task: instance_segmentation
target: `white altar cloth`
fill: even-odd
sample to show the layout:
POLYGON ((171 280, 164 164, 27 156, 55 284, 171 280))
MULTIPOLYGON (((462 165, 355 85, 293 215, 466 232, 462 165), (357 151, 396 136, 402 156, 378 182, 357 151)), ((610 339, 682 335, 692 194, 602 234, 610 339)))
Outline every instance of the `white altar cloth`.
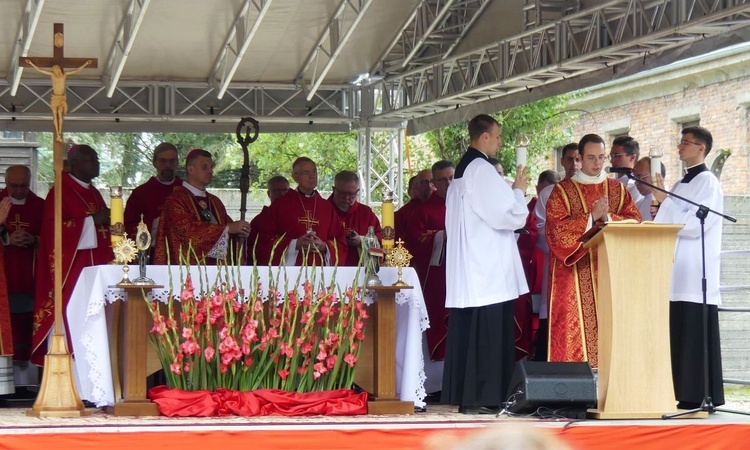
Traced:
MULTIPOLYGON (((66 312, 69 325, 75 361, 76 382, 82 399, 90 401, 99 406, 113 405, 115 401, 110 359, 107 319, 105 312, 105 304, 126 299, 124 291, 114 287, 122 278, 122 268, 118 265, 104 265, 84 268, 74 289, 66 312)), ((422 348, 422 333, 429 325, 424 299, 416 273, 413 268, 408 267, 403 270, 403 280, 414 288, 403 290, 397 294, 396 325, 396 381, 397 393, 402 401, 413 401, 416 406, 423 407, 425 394, 424 385, 425 378, 422 348)), ((165 301, 170 290, 170 274, 173 291, 179 294, 180 267, 147 266, 147 275, 158 285, 163 285, 165 289, 155 289, 149 296, 151 300, 165 301)), ((342 290, 350 285, 356 274, 356 267, 338 267, 336 277, 342 290)), ((383 267, 378 274, 385 286, 397 281, 397 268, 383 267)), ((245 286, 251 282, 252 267, 241 267, 240 278, 245 286)), ((286 277, 291 283, 297 280, 300 267, 285 267, 286 277)), ((267 290, 269 267, 258 268, 262 288, 267 290)), ((325 280, 329 282, 334 267, 317 268, 318 278, 321 272, 325 280)), ((217 267, 207 267, 209 289, 215 279, 217 267)), ((193 268, 191 272, 194 283, 198 292, 199 268, 193 268)), ((364 272, 359 273, 359 286, 364 282, 364 272)), ((370 290, 365 300, 369 304, 373 299, 370 290)), ((131 274, 134 279, 138 268, 131 267, 131 274)), ((280 268, 271 268, 274 279, 280 268)))

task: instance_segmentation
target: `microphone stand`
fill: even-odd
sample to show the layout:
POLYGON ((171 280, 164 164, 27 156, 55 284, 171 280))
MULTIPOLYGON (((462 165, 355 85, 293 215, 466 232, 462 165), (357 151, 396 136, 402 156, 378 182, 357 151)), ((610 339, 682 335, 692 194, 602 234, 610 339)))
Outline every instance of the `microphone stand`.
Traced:
POLYGON ((701 235, 702 291, 703 353, 703 365, 704 397, 699 407, 671 414, 662 415, 662 419, 669 419, 704 411, 710 413, 718 411, 746 415, 750 415, 750 413, 746 412, 724 409, 715 407, 710 395, 709 380, 708 323, 707 285, 706 272, 705 247, 705 219, 710 212, 734 223, 738 220, 735 218, 711 209, 686 198, 634 177, 631 171, 626 174, 628 178, 675 198, 697 207, 696 216, 700 220, 701 235))

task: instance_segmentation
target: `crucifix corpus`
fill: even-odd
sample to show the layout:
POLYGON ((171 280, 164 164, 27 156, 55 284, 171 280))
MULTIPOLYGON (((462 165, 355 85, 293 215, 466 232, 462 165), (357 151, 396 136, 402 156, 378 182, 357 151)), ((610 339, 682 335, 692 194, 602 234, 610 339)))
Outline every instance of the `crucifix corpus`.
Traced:
POLYGON ((27 415, 39 417, 78 417, 91 414, 85 408, 76 390, 72 369, 72 360, 63 331, 62 268, 62 191, 63 145, 62 134, 64 117, 68 110, 65 85, 67 76, 77 73, 87 67, 96 69, 98 60, 94 58, 64 58, 64 37, 63 24, 55 23, 54 27, 53 44, 54 48, 53 57, 19 57, 19 64, 24 67, 31 67, 40 72, 51 77, 53 93, 50 104, 53 118, 53 165, 55 173, 54 211, 55 215, 54 227, 54 302, 55 324, 48 353, 45 357, 45 368, 39 393, 33 406, 27 415), (72 69, 66 73, 65 68, 72 69))

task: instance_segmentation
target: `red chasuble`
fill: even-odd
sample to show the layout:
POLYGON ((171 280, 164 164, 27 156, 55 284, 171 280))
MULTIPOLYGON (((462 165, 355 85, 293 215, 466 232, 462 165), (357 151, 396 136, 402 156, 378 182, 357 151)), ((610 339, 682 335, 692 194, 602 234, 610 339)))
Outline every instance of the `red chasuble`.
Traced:
MULTIPOLYGON (((321 240, 326 243, 331 265, 346 261, 347 247, 344 235, 344 229, 331 204, 316 191, 312 197, 308 197, 290 189, 285 195, 277 199, 269 208, 269 220, 259 224, 259 233, 260 237, 256 249, 274 265, 280 264, 282 255, 293 239, 297 239, 312 229, 321 240)), ((324 255, 314 252, 309 252, 305 260, 304 252, 299 252, 296 261, 296 265, 300 266, 304 264, 321 266, 325 264, 324 255)))
MULTIPOLYGON (((417 199, 412 199, 396 211, 394 215, 394 219, 396 239, 402 239, 404 242, 404 247, 414 256, 416 246, 411 240, 408 232, 409 228, 413 227, 412 217, 419 208, 421 204, 421 201, 417 199)), ((412 261, 411 265, 414 266, 414 262, 412 261)))
MULTIPOLYGON (((206 256, 218 242, 227 226, 232 220, 228 215, 223 204, 219 198, 207 192, 205 197, 196 197, 186 188, 182 186, 176 186, 164 204, 158 227, 154 257, 154 264, 180 264, 180 249, 186 255, 190 244, 198 259, 191 253, 190 258, 191 263, 200 263, 215 264, 216 260, 206 256)), ((233 251, 227 248, 227 258, 231 258, 233 251)))
POLYGON ((536 246, 538 234, 537 221, 534 209, 537 200, 534 196, 528 203, 529 214, 524 229, 526 233, 519 235, 517 243, 524 271, 530 292, 522 295, 514 301, 515 335, 516 361, 530 354, 533 341, 533 308, 531 294, 540 292, 541 283, 536 282, 537 275, 542 275, 537 270, 539 260, 543 261, 543 254, 536 246))
POLYGON ((270 219, 270 208, 264 205, 259 214, 254 217, 250 223, 251 230, 247 240, 248 249, 247 253, 252 255, 252 259, 248 262, 257 266, 267 266, 269 262, 269 258, 265 253, 257 250, 256 242, 259 236, 259 229, 263 228, 262 224, 267 223, 270 219))
MULTIPOLYGON (((108 226, 97 225, 97 248, 85 250, 77 250, 86 217, 106 207, 104 200, 98 190, 92 184, 87 188, 83 187, 68 174, 63 174, 62 181, 62 250, 62 277, 63 313, 67 336, 70 336, 67 325, 65 310, 80 273, 85 267, 106 264, 114 259, 111 247, 111 240, 108 226)), ((56 187, 52 187, 45 201, 37 270, 32 347, 32 362, 42 366, 46 348, 46 339, 54 324, 54 274, 53 261, 54 239, 54 194, 56 187)))
MULTIPOLYGON (((37 247, 19 247, 10 245, 4 247, 5 260, 12 263, 5 265, 5 271, 8 295, 17 295, 29 298, 28 312, 12 313, 10 317, 13 331, 14 359, 19 360, 29 360, 31 353, 31 340, 33 321, 33 309, 35 286, 35 268, 37 252, 37 247)), ((5 225, 9 234, 22 230, 39 238, 41 231, 44 200, 32 192, 29 192, 24 205, 12 205, 5 225)), ((1 190, 0 199, 7 197, 7 190, 1 190)))
MULTIPOLYGON (((345 236, 351 229, 361 236, 365 236, 368 232, 369 226, 373 226, 378 240, 382 242, 382 231, 380 223, 377 217, 373 212, 371 208, 356 201, 347 212, 343 211, 336 206, 331 195, 328 199, 340 220, 341 224, 345 231, 345 236)), ((340 265, 349 266, 359 266, 360 252, 355 247, 348 247, 346 260, 340 265)))
POLYGON ((550 248, 550 274, 549 345, 548 349, 549 361, 579 362, 588 361, 593 368, 598 367, 598 344, 596 303, 597 291, 597 249, 585 249, 579 239, 586 231, 590 218, 591 204, 605 195, 609 198, 609 216, 612 221, 628 219, 642 220, 639 211, 623 184, 608 177, 605 182, 594 184, 584 184, 571 180, 563 180, 555 186, 546 205, 547 216, 546 227, 547 240, 550 248))
POLYGON ((182 180, 178 177, 170 184, 163 184, 155 177, 151 177, 147 182, 135 188, 130 195, 127 200, 124 212, 124 222, 128 236, 132 239, 135 239, 138 224, 141 219, 141 214, 143 214, 143 220, 150 232, 154 220, 160 216, 162 209, 164 203, 175 187, 182 185, 182 180))
MULTIPOLYGON (((6 285, 6 278, 5 271, 6 267, 3 255, 0 253, 0 356, 9 356, 13 355, 13 344, 8 296, 6 285)), ((4 247, 0 241, 0 248, 4 247)))
POLYGON ((448 311, 445 307, 446 284, 445 261, 445 243, 443 247, 443 257, 440 266, 430 266, 434 240, 436 233, 445 229, 445 218, 446 212, 445 199, 433 192, 429 199, 419 207, 412 216, 413 225, 408 229, 407 234, 416 245, 414 257, 416 269, 420 277, 427 310, 430 323, 430 327, 426 330, 427 343, 431 359, 436 361, 443 360, 445 356, 445 340, 447 336, 448 311))

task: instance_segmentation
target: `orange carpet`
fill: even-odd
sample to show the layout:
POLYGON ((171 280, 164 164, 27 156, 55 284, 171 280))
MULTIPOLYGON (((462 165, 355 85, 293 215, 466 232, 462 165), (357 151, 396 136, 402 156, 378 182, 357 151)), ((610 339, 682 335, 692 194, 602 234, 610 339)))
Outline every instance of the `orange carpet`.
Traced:
MULTIPOLYGON (((217 448, 266 448, 343 449, 422 449, 428 439, 439 442, 454 436, 464 437, 474 433, 488 432, 488 427, 445 430, 430 428, 335 430, 291 430, 286 431, 252 430, 231 430, 179 431, 132 431, 123 429, 115 430, 72 430, 60 429, 55 432, 32 431, 28 434, 7 434, 0 436, 0 448, 11 449, 118 449, 202 450, 217 448)), ((557 435, 574 449, 678 449, 730 449, 743 448, 750 439, 750 425, 678 425, 606 426, 575 424, 566 428, 537 425, 541 432, 547 432, 557 435)))

